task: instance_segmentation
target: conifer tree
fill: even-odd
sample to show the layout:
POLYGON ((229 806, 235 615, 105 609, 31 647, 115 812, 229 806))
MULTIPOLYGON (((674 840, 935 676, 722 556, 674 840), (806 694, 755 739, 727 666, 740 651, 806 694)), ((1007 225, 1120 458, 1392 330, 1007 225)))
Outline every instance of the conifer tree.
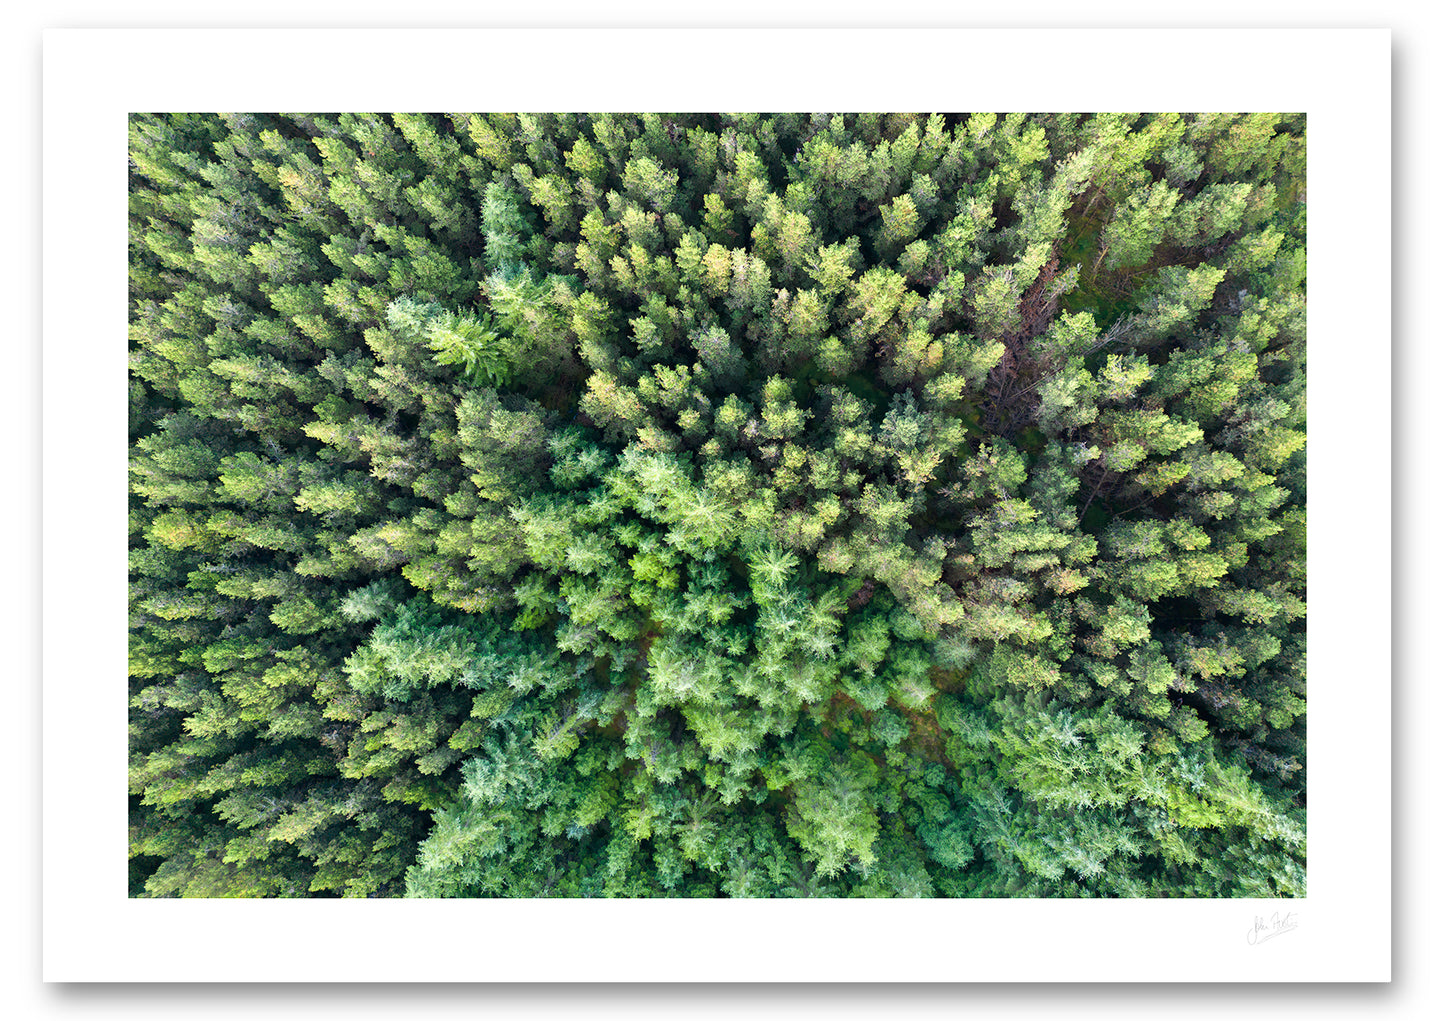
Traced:
POLYGON ((1305 893, 1306 454, 1304 116, 1288 114, 501 114, 137 114, 130 122, 131 893, 148 896, 1292 896, 1305 893))

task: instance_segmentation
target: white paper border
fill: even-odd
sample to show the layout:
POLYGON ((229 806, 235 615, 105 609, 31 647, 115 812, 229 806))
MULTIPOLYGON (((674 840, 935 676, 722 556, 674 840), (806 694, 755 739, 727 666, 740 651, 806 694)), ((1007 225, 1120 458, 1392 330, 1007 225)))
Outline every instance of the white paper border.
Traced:
POLYGON ((1379 981, 1389 978, 1389 507, 1360 500, 1362 475, 1373 492, 1388 493, 1389 438, 1367 424, 1389 422, 1389 33, 1382 30, 65 30, 44 34, 45 577, 44 978, 48 981, 1379 981), (134 901, 125 897, 125 567, 125 115, 132 110, 478 110, 1305 110, 1309 115, 1311 655, 1309 897, 1298 901, 980 901, 700 902, 134 901), (1261 947, 1244 941, 1254 915, 1293 910, 1300 928, 1261 947), (79 599, 90 608, 82 631, 74 618, 79 599))

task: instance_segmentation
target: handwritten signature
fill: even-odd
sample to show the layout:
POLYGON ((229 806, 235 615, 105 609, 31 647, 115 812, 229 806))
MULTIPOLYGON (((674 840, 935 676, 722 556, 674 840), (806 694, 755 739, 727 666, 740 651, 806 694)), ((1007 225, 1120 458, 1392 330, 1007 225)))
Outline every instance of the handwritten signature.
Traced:
POLYGON ((1267 920, 1261 916, 1255 916, 1253 924, 1246 934, 1246 940, 1249 945, 1257 945, 1296 929, 1299 924, 1297 915, 1292 912, 1281 913, 1276 912, 1267 920))

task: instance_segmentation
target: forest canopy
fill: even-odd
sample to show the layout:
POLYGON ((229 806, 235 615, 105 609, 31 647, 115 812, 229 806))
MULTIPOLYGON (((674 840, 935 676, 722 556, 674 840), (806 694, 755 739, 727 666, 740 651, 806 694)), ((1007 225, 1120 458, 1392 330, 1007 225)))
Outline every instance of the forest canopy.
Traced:
POLYGON ((1243 897, 1305 894, 1305 116, 1296 114, 135 114, 130 121, 130 895, 152 897, 1243 897))

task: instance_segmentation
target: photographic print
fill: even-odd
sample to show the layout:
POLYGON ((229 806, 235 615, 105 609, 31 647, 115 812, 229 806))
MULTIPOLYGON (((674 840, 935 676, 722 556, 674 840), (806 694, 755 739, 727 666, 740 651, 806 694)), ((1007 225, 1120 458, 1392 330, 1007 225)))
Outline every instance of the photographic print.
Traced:
POLYGON ((1361 502, 1361 470, 1389 471, 1390 408, 1390 35, 1376 30, 473 29, 49 31, 44 60, 44 973, 47 982, 1331 982, 1388 980, 1391 935, 1390 504, 1361 502), (73 286, 83 242, 89 291, 73 286))

